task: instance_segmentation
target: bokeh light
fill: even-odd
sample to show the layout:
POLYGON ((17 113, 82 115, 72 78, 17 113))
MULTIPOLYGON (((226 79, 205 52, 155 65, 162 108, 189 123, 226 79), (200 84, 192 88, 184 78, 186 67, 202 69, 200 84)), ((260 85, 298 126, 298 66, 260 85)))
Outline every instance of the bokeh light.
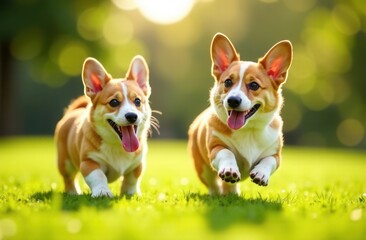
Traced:
POLYGON ((343 73, 349 70, 351 66, 352 62, 351 57, 349 51, 342 41, 340 41, 339 36, 330 32, 324 32, 322 29, 312 30, 309 29, 307 35, 306 39, 308 48, 312 53, 317 64, 319 68, 330 73, 343 73))
POLYGON ((351 147, 356 145, 360 143, 364 137, 364 128, 360 121, 355 119, 349 118, 344 120, 338 125, 337 130, 337 135, 338 139, 343 145, 351 147))
POLYGON ((58 57, 58 63, 61 70, 64 73, 71 76, 76 76, 81 74, 81 67, 84 60, 89 56, 89 52, 87 47, 82 43, 77 41, 71 41, 66 44, 61 50, 58 57))
POLYGON ((81 13, 78 18, 77 24, 77 28, 79 33, 84 39, 92 41, 100 39, 103 35, 102 32, 104 20, 106 17, 106 13, 103 7, 93 7, 93 8, 89 8, 81 13))
POLYGON ((307 50, 312 54, 314 60, 319 65, 317 69, 331 73, 343 73, 349 70, 352 64, 352 59, 349 50, 348 43, 345 36, 336 31, 333 23, 331 20, 331 11, 324 9, 318 9, 313 11, 308 20, 306 28, 304 30, 303 38, 306 43, 307 50), (325 27, 328 31, 323 31, 325 27))
POLYGON ((127 43, 132 39, 134 30, 131 21, 121 13, 111 13, 106 19, 103 26, 103 33, 104 37, 109 44, 114 45, 121 45, 127 43))
POLYGON ((107 70, 115 77, 124 77, 127 70, 130 64, 131 59, 138 54, 143 56, 148 63, 149 61, 149 53, 144 44, 136 40, 134 40, 122 45, 114 46, 112 51, 110 51, 108 56, 104 62, 103 60, 103 65, 108 66, 107 70))
POLYGON ((306 49, 302 46, 295 46, 296 52, 295 51, 296 56, 293 61, 291 68, 289 79, 286 83, 285 88, 290 90, 298 94, 302 95, 308 93, 315 87, 317 78, 315 74, 316 72, 316 65, 314 61, 312 56, 307 53, 306 49))

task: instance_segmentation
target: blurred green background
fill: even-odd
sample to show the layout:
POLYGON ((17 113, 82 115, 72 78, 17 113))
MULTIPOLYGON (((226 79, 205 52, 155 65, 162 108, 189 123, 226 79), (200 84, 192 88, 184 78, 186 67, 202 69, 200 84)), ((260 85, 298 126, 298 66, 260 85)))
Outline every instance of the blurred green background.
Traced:
POLYGON ((70 101, 84 92, 80 76, 83 60, 89 56, 97 58, 114 77, 124 77, 131 58, 139 53, 146 58, 150 68, 150 80, 152 88, 151 108, 164 112, 159 118, 161 135, 154 134, 153 138, 186 138, 188 126, 197 114, 207 107, 209 91, 213 84, 210 69, 211 65, 209 51, 210 42, 215 32, 222 32, 232 40, 243 60, 255 61, 279 40, 290 39, 294 46, 294 59, 288 81, 284 86, 285 105, 283 110, 285 142, 290 145, 305 145, 366 148, 365 130, 366 126, 366 1, 360 0, 180 0, 81 0, 74 1, 59 0, 3 0, 0 4, 0 136, 19 135, 52 135, 56 123, 61 117, 64 109, 70 101))

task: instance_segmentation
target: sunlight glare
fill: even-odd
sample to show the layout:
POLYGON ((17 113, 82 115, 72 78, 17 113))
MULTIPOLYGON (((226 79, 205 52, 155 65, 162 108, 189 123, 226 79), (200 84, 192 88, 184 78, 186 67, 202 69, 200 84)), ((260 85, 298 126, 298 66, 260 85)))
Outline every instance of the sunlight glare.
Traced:
POLYGON ((152 22, 159 24, 172 24, 177 22, 181 20, 187 16, 190 12, 196 0, 136 0, 138 8, 142 15, 147 19, 152 22))

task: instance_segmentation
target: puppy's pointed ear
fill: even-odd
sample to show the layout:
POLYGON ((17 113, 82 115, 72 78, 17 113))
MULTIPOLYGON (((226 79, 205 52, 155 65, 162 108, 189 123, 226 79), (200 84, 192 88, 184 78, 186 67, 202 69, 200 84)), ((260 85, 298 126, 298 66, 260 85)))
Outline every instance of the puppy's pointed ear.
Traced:
POLYGON ((212 71, 212 75, 218 80, 223 72, 225 71, 232 62, 241 60, 240 59, 240 58, 231 42, 224 34, 218 33, 213 37, 213 39, 211 43, 211 49, 212 71))
POLYGON ((102 65, 102 64, 97 61, 96 59, 92 58, 88 58, 84 61, 82 73, 82 78, 84 85, 84 92, 92 101, 96 95, 100 92, 111 78, 111 77, 106 71, 102 65))
POLYGON ((285 82, 287 78, 288 72, 292 62, 293 54, 293 50, 292 45, 290 41, 284 40, 286 41, 281 41, 274 45, 266 54, 263 58, 259 60, 259 63, 263 65, 268 75, 278 86, 285 82))
POLYGON ((131 61, 128 72, 127 71, 126 78, 128 80, 135 80, 143 91, 146 96, 149 97, 151 93, 151 89, 149 83, 149 70, 147 64, 145 60, 142 56, 138 55, 131 60, 131 61))

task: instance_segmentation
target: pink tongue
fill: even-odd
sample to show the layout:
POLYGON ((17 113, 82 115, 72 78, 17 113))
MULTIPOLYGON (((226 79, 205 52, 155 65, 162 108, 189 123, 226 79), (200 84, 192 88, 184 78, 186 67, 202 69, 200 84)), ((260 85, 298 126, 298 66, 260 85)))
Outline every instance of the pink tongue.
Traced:
POLYGON ((127 126, 121 127, 122 133, 122 142, 124 149, 128 152, 132 152, 136 151, 139 147, 139 142, 135 133, 134 128, 131 124, 130 126, 127 126))
POLYGON ((227 120, 227 123, 229 127, 235 130, 236 130, 242 127, 245 123, 245 114, 244 112, 236 111, 231 111, 231 112, 227 120))

